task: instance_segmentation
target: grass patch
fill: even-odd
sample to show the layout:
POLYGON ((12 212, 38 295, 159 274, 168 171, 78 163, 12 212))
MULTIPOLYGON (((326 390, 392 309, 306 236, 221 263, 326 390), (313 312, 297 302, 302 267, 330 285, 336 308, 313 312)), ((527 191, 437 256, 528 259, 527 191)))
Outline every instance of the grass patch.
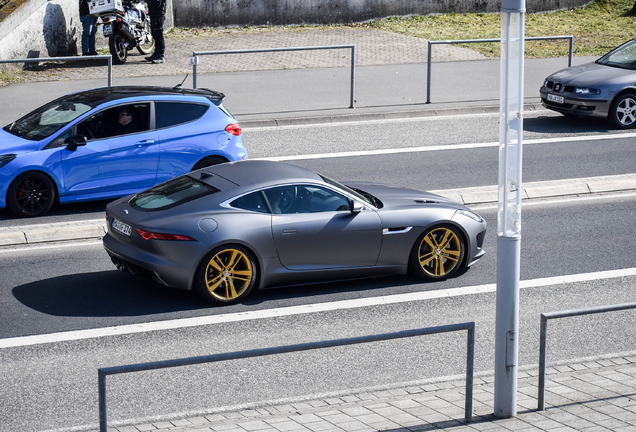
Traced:
MULTIPOLYGON (((525 14, 525 37, 574 35, 574 56, 600 56, 629 39, 633 38, 636 18, 632 16, 624 16, 634 7, 634 0, 598 0, 585 7, 564 11, 545 13, 525 14)), ((407 17, 393 17, 357 25, 432 40, 452 40, 497 38, 501 37, 501 24, 500 15, 491 13, 457 14, 450 14, 407 17)), ((567 41, 526 41, 526 57, 539 58, 567 56, 569 48, 567 41)), ((501 53, 499 43, 494 44, 469 44, 463 45, 487 56, 496 57, 501 53)))

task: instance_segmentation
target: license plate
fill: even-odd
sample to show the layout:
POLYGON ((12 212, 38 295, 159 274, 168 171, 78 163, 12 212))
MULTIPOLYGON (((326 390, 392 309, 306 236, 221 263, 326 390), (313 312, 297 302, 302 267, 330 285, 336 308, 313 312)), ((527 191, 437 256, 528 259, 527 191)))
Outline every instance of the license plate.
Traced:
POLYGON ((111 24, 104 24, 103 29, 103 35, 104 37, 108 37, 112 36, 113 32, 113 25, 111 24))
POLYGON ((131 235, 132 228, 131 226, 120 221, 116 219, 113 219, 112 224, 112 228, 116 231, 127 236, 131 235))
POLYGON ((565 103, 564 102, 564 97, 551 94, 547 94, 547 100, 561 104, 565 103))

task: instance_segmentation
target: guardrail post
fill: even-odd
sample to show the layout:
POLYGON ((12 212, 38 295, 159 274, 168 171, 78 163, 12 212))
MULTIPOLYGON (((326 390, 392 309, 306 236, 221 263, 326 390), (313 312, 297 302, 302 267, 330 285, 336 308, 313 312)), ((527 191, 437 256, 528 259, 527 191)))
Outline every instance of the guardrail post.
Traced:
POLYGON ((106 374, 100 369, 98 369, 98 394, 99 414, 99 418, 100 432, 107 432, 107 416, 106 393, 106 374))
POLYGON ((545 386, 546 364, 547 325, 548 319, 543 313, 541 316, 540 333, 540 347, 539 370, 538 399, 538 410, 542 412, 545 408, 545 386))
POLYGON ((472 419, 472 406, 473 392, 474 370, 474 357, 475 335, 475 326, 473 322, 472 326, 467 329, 467 349, 466 382, 465 411, 465 421, 469 423, 472 419))
POLYGON ((427 65, 427 95, 426 104, 430 104, 430 96, 431 90, 430 92, 431 84, 431 79, 432 57, 432 45, 431 41, 428 41, 427 65))
POLYGON ((112 54, 108 59, 108 87, 111 87, 112 85, 112 54))
POLYGON ((355 45, 351 45, 351 78, 350 101, 350 107, 348 108, 354 108, 355 100, 355 45))
POLYGON ((573 36, 570 36, 569 39, 569 54, 568 63, 568 67, 571 67, 572 65, 573 51, 573 36))

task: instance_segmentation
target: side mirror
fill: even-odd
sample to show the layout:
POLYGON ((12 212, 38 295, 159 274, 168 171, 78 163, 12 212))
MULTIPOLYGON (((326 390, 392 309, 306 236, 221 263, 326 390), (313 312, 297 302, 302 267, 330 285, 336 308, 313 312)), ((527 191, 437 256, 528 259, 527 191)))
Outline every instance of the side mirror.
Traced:
POLYGON ((87 139, 85 136, 81 135, 73 135, 65 140, 66 145, 67 144, 66 148, 70 151, 74 151, 77 150, 77 147, 86 145, 87 143, 87 139))
POLYGON ((360 203, 352 199, 350 209, 351 207, 351 213, 355 215, 361 212, 363 208, 363 205, 360 203))

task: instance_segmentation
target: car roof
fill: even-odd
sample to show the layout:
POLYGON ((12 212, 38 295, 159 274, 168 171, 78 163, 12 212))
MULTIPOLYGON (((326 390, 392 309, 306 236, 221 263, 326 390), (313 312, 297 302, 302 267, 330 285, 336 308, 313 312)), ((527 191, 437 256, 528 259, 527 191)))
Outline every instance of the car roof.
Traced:
POLYGON ((253 189, 279 184, 301 182, 318 182, 323 183, 322 178, 314 172, 308 169, 298 166, 286 163, 263 160, 247 160, 221 164, 204 169, 201 171, 207 171, 224 178, 242 188, 253 189))
POLYGON ((170 96, 200 96, 217 103, 223 100, 225 96, 224 94, 216 91, 203 88, 197 89, 186 89, 179 87, 172 88, 168 87, 150 86, 111 86, 91 89, 70 94, 61 98, 76 102, 83 102, 93 106, 104 103, 125 98, 163 95, 170 96))

